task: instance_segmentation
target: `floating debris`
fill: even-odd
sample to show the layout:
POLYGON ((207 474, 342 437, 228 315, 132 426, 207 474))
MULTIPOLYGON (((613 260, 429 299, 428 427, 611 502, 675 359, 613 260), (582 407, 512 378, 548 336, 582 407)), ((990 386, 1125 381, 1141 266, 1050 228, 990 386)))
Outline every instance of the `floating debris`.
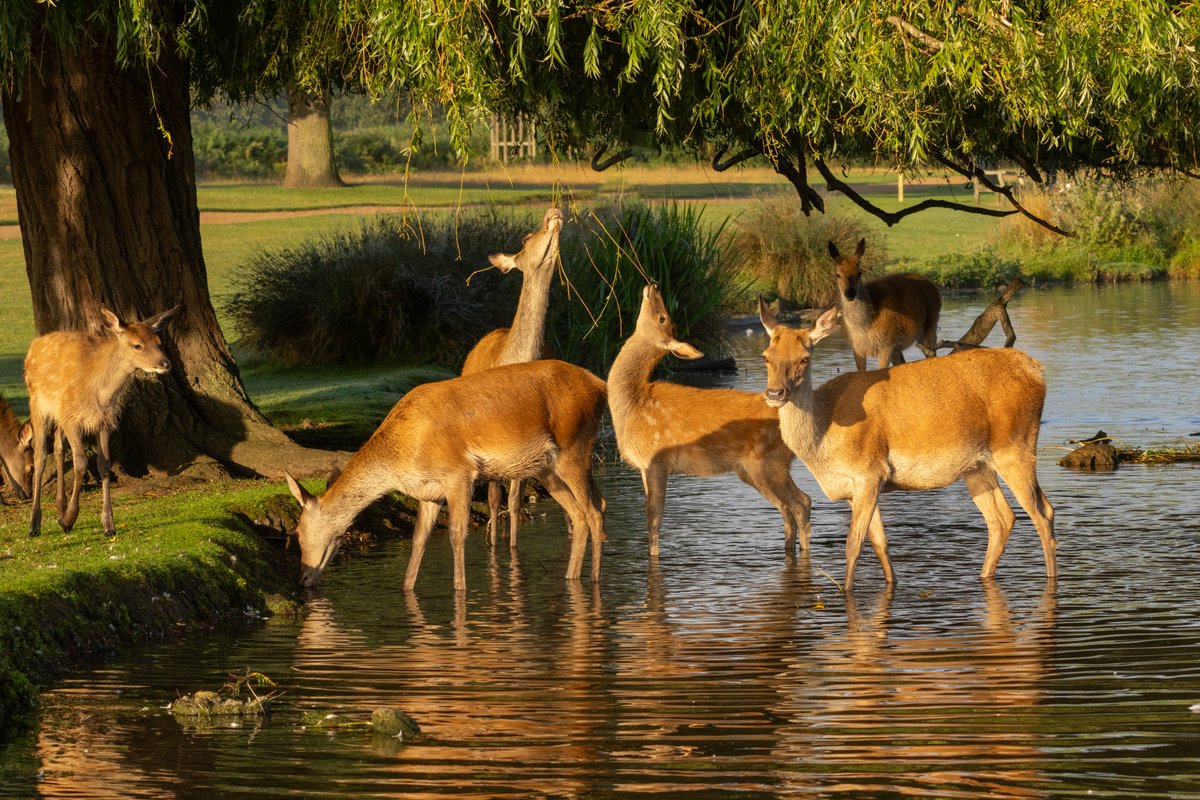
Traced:
POLYGON ((273 692, 263 695, 256 693, 253 686, 272 687, 276 685, 269 677, 261 673, 249 671, 243 675, 230 675, 230 681, 217 692, 203 690, 178 698, 166 707, 176 718, 194 724, 207 722, 215 718, 240 718, 262 716, 270 713, 270 701, 278 694, 273 692))
POLYGON ((301 726, 306 729, 328 730, 367 729, 377 733, 406 740, 420 736, 420 727, 407 713, 398 709, 384 707, 375 709, 369 720, 332 712, 306 712, 301 715, 301 726))
POLYGON ((1200 444, 1184 443, 1146 449, 1138 448, 1111 437, 1101 430, 1094 437, 1068 441, 1081 446, 1066 455, 1057 463, 1061 466, 1085 470, 1108 471, 1115 470, 1121 463, 1144 464, 1142 465, 1200 462, 1200 444))

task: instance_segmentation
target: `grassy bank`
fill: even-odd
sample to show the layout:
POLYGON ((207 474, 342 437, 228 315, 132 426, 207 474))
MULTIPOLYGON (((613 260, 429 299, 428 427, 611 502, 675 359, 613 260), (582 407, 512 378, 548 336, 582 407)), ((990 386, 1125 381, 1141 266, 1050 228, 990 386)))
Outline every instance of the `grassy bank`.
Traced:
POLYGON ((115 499, 118 536, 110 543, 100 533, 97 493, 86 492, 79 524, 67 535, 51 521, 40 538, 27 538, 28 504, 0 508, 0 731, 33 706, 38 688, 71 669, 97 661, 131 644, 167 639, 237 620, 294 609, 285 596, 299 571, 294 556, 256 534, 254 522, 276 516, 287 507, 283 487, 245 482, 227 482, 183 489, 138 487, 137 491, 122 491, 115 499))

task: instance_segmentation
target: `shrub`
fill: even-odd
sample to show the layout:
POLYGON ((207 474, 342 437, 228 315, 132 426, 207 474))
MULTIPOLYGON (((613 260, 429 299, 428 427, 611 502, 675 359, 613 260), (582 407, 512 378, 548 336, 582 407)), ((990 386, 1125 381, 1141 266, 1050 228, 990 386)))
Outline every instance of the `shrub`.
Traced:
POLYGON ((259 126, 245 127, 202 120, 193 124, 193 146, 196 174, 203 177, 242 178, 264 179, 281 177, 286 164, 287 146, 286 134, 282 127, 278 129, 259 126))
POLYGON ((677 328, 677 334, 712 354, 720 353, 725 346, 723 323, 726 311, 746 293, 747 288, 736 267, 724 221, 711 227, 702 220, 702 209, 693 204, 648 205, 636 202, 582 213, 579 225, 567 225, 561 249, 568 283, 552 304, 547 339, 562 358, 605 374, 623 340, 632 333, 641 304, 643 288, 649 280, 659 283, 677 328))
POLYGON ((500 250, 515 250, 532 223, 530 216, 508 214, 492 209, 438 221, 387 217, 363 224, 358 231, 339 233, 279 251, 256 253, 226 306, 243 346, 256 354, 289 365, 385 362, 415 364, 428 363, 458 370, 467 352, 484 333, 509 323, 520 282, 504 279, 495 270, 482 273, 466 284, 470 268, 487 266, 487 255, 500 250))
MULTIPOLYGON (((736 220, 732 243, 742 260, 742 267, 764 292, 777 294, 781 299, 806 307, 825 307, 836 300, 836 287, 827 245, 831 240, 845 252, 868 233, 868 226, 863 219, 833 210, 805 217, 795 196, 790 194, 760 198, 736 220)), ((886 262, 886 245, 877 235, 869 243, 862 263, 865 270, 876 268, 886 262)))
POLYGON ((987 250, 965 255, 950 254, 930 259, 922 263, 915 269, 940 287, 952 289, 987 288, 1006 284, 1013 278, 1022 273, 1022 263, 1015 259, 1002 257, 994 252, 987 250))

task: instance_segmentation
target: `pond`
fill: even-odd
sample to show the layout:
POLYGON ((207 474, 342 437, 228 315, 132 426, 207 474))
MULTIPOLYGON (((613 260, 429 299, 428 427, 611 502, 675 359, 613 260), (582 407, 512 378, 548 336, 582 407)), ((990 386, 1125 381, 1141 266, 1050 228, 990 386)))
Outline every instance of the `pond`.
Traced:
MULTIPOLYGON (((468 538, 468 594, 454 597, 446 537, 431 541, 414 597, 400 592, 408 542, 340 557, 329 569, 303 622, 252 624, 244 631, 144 649, 106 668, 74 677, 44 695, 39 725, 0 753, 0 796, 57 798, 272 797, 356 798, 405 796, 686 797, 1200 797, 1200 613, 1200 471, 1194 466, 1124 466, 1113 474, 1078 473, 1055 466, 1068 441, 1103 430, 1132 445, 1161 445, 1200 431, 1200 397, 1194 369, 1200 328, 1200 285, 1026 290, 1010 306, 1019 344, 1044 362, 1049 384, 1038 467, 1042 485, 1056 509, 1059 579, 1048 583, 1036 534, 1022 511, 994 582, 978 579, 986 538, 984 523, 961 483, 936 492, 885 495, 881 504, 898 583, 888 591, 869 547, 859 562, 854 599, 839 594, 848 509, 826 500, 799 461, 793 474, 814 500, 812 554, 786 555, 779 515, 736 478, 671 479, 658 561, 647 558, 640 478, 619 464, 609 435, 598 477, 608 502, 604 576, 599 586, 562 581, 568 547, 560 513, 547 501, 523 529, 517 554, 487 548, 481 531, 468 538), (282 692, 269 719, 202 729, 180 724, 163 709, 177 694, 215 688, 250 669, 273 677, 282 692), (302 711, 367 716, 377 707, 402 707, 420 723, 424 737, 408 743, 354 729, 324 731, 302 726, 302 711)), ((761 332, 734 331, 739 372, 715 383, 762 389, 761 332)), ((989 298, 948 299, 941 335, 961 335, 989 298)), ((834 336, 816 349, 817 380, 854 367, 844 340, 834 336)))

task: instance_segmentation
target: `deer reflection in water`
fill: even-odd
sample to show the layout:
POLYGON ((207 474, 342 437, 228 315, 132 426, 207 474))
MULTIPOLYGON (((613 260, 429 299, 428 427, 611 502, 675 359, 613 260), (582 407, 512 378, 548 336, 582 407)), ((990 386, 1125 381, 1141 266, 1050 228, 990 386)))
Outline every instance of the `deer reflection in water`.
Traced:
MULTIPOLYGON (((887 772, 886 765, 905 764, 905 790, 912 793, 961 791, 1011 797, 1042 797, 1045 791, 1034 787, 1048 778, 1028 765, 1044 758, 1044 735, 1037 719, 1056 616, 1055 582, 1051 580, 1034 608, 1015 614, 995 580, 985 580, 979 617, 973 621, 925 624, 923 614, 913 619, 893 618, 893 589, 889 586, 864 610, 853 596, 846 596, 846 629, 814 646, 809 663, 798 664, 780 678, 780 704, 773 712, 794 722, 780 737, 776 758, 782 763, 823 762, 828 768, 817 772, 820 782, 859 788, 865 791, 896 791, 899 778, 887 772)), ((812 790, 813 772, 786 776, 812 790)))

